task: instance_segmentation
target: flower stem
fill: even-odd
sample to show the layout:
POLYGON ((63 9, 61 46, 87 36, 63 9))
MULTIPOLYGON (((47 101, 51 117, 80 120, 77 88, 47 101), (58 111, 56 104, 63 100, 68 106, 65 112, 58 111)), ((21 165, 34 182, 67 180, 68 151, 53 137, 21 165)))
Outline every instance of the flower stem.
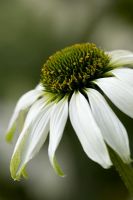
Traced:
POLYGON ((110 148, 109 147, 109 151, 111 158, 111 159, 115 167, 121 178, 125 184, 125 185, 133 198, 133 169, 131 165, 132 164, 125 164, 115 152, 110 148))

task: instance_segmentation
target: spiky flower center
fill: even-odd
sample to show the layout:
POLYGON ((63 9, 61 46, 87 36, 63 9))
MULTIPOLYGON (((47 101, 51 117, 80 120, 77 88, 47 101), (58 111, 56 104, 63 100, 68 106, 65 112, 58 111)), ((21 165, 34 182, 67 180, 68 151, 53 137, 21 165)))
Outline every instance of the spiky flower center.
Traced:
POLYGON ((95 44, 88 43, 84 43, 82 44, 78 44, 68 47, 57 52, 53 55, 49 57, 45 64, 43 66, 41 76, 41 82, 43 85, 46 91, 58 94, 58 93, 63 94, 70 93, 74 91, 75 90, 80 90, 90 86, 91 81, 97 78, 102 77, 104 73, 108 71, 108 65, 110 60, 108 55, 104 53, 104 51, 98 48, 97 48, 95 44))

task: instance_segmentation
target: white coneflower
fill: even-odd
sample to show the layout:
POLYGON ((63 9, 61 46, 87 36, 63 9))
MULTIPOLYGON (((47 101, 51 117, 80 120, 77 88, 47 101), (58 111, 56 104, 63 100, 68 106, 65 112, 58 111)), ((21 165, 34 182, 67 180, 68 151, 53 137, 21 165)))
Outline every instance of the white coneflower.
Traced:
POLYGON ((38 152, 44 143, 49 132, 49 143, 48 152, 50 161, 53 167, 59 175, 64 176, 55 158, 55 152, 60 142, 69 115, 71 123, 85 152, 89 158, 96 162, 105 168, 109 168, 112 164, 106 144, 110 147, 117 153, 124 163, 131 163, 128 136, 126 130, 123 125, 109 106, 105 98, 106 95, 119 109, 129 116, 133 118, 133 69, 129 67, 133 65, 133 53, 129 51, 117 50, 109 52, 105 52, 94 45, 89 43, 84 44, 77 44, 69 47, 57 52, 47 60, 42 69, 40 85, 22 96, 18 102, 10 122, 7 133, 7 139, 11 140, 21 116, 25 115, 25 121, 12 156, 10 168, 13 179, 19 180, 22 175, 25 176, 25 168, 27 164, 38 152))

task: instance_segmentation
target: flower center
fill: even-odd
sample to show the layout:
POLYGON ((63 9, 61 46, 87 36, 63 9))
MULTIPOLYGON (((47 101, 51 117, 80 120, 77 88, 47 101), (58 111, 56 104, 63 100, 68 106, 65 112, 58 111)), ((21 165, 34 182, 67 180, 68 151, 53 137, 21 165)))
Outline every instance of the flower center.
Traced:
POLYGON ((60 51, 56 52, 54 55, 50 56, 46 62, 43 66, 41 76, 41 82, 43 85, 46 91, 54 93, 60 93, 64 94, 73 92, 75 90, 81 90, 85 88, 90 86, 91 81, 97 78, 102 77, 104 73, 108 71, 108 65, 110 60, 108 55, 104 53, 104 51, 98 48, 97 48, 95 44, 88 43, 84 43, 82 44, 78 44, 65 48, 60 51))

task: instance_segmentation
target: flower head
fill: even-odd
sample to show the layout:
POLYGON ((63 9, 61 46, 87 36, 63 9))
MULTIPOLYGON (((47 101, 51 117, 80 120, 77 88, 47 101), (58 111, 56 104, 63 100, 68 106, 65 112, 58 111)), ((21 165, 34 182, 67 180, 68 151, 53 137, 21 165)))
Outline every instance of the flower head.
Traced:
POLYGON ((68 117, 83 148, 88 157, 105 168, 109 168, 112 164, 108 151, 107 145, 111 147, 120 157, 125 163, 129 163, 131 161, 130 156, 129 143, 126 130, 123 125, 109 106, 105 98, 109 98, 122 112, 133 118, 133 69, 131 68, 133 65, 133 53, 129 51, 117 50, 109 52, 105 52, 98 48, 93 44, 87 43, 85 44, 77 44, 66 48, 57 52, 47 60, 42 69, 40 83, 35 89, 28 92, 21 97, 17 104, 9 125, 7 133, 7 141, 11 140, 16 129, 20 122, 20 118, 25 117, 22 130, 15 147, 11 160, 10 168, 13 179, 19 180, 22 175, 26 176, 25 168, 27 164, 38 152, 43 145, 49 132, 49 143, 48 152, 50 161, 54 169, 59 175, 63 176, 63 173, 55 157, 56 150, 61 140, 68 117))

